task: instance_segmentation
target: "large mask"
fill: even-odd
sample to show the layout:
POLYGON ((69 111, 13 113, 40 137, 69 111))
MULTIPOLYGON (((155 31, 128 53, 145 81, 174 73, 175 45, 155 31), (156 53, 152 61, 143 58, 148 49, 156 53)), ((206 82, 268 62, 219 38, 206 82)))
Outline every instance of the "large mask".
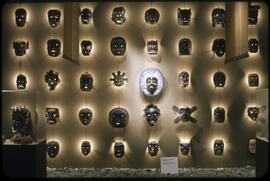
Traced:
POLYGON ((181 25, 188 25, 190 24, 191 16, 192 12, 191 14, 191 9, 184 9, 178 8, 177 11, 177 16, 178 24, 181 25))
POLYGON ((195 106, 191 107, 193 108, 185 107, 180 108, 176 106, 173 106, 173 110, 179 114, 179 117, 178 117, 180 121, 187 122, 192 120, 193 118, 192 119, 191 114, 197 110, 197 107, 195 106))
POLYGON ((25 89, 27 84, 27 80, 25 75, 21 74, 19 74, 16 79, 16 84, 18 89, 25 89))
POLYGON ((45 77, 45 81, 48 85, 50 89, 49 90, 51 91, 55 89, 57 85, 60 81, 58 74, 59 73, 52 71, 54 70, 48 70, 50 71, 46 73, 45 77))
POLYGON ((54 158, 58 155, 60 148, 59 143, 56 141, 49 141, 47 144, 47 153, 50 158, 54 158))
POLYGON ((248 76, 248 83, 250 87, 258 87, 259 85, 259 78, 258 74, 254 73, 250 74, 248 76))
POLYGON ((215 87, 224 87, 224 86, 226 82, 226 77, 224 73, 222 72, 216 72, 213 77, 213 80, 215 87))
POLYGON ((92 48, 92 42, 89 40, 84 40, 82 41, 81 42, 81 49, 83 56, 89 56, 91 52, 92 48))
POLYGON ((49 56, 55 57, 59 56, 59 55, 61 51, 61 42, 59 40, 55 39, 51 39, 47 41, 47 51, 49 56))
POLYGON ((81 123, 86 126, 87 125, 91 122, 93 115, 92 111, 88 108, 84 108, 80 110, 79 114, 79 118, 81 123))
POLYGON ((125 11, 124 7, 117 7, 113 9, 112 16, 112 21, 116 22, 114 23, 120 25, 124 23, 126 19, 125 16, 125 11))
POLYGON ((147 51, 149 55, 157 55, 158 53, 158 42, 156 39, 155 41, 153 40, 151 41, 147 41, 147 51))
POLYGON ((179 54, 182 55, 189 55, 191 54, 192 46, 191 40, 187 38, 184 38, 180 40, 179 43, 179 54))
POLYGON ((163 86, 163 76, 161 72, 157 69, 151 68, 147 68, 141 73, 140 80, 140 87, 144 94, 148 96, 154 96, 158 95, 162 92, 163 86))
POLYGON ((129 80, 125 77, 125 73, 124 72, 122 73, 119 71, 116 72, 118 73, 113 72, 112 74, 113 78, 110 78, 110 81, 113 81, 113 84, 118 87, 122 86, 123 84, 124 86, 124 82, 129 80))
POLYGON ((151 156, 156 156, 157 155, 159 150, 159 146, 157 142, 153 141, 149 142, 151 143, 148 143, 148 152, 150 155, 151 156))
POLYGON ((149 9, 145 12, 145 19, 146 23, 151 24, 156 24, 159 20, 160 15, 157 9, 151 8, 149 9))
POLYGON ((27 51, 29 48, 29 43, 28 41, 24 42, 26 41, 14 41, 13 44, 13 46, 15 53, 16 56, 21 56, 25 55, 27 51))
POLYGON ((260 110, 260 108, 258 107, 248 107, 247 112, 248 116, 254 121, 256 121, 258 117, 260 110))
POLYGON ((46 112, 47 122, 49 124, 57 124, 55 123, 59 122, 60 118, 59 109, 57 108, 46 108, 46 112))
POLYGON ((190 148, 190 146, 191 148, 190 143, 181 143, 180 141, 179 145, 180 147, 180 151, 182 155, 188 155, 189 153, 190 148))
POLYGON ((126 42, 124 38, 120 37, 116 37, 112 39, 111 42, 111 46, 110 44, 111 51, 114 56, 123 56, 125 54, 126 48, 126 42))
POLYGON ((15 13, 15 18, 16 24, 18 27, 22 27, 24 26, 26 22, 27 14, 26 10, 22 8, 20 8, 16 10, 15 13))
POLYGON ((256 154, 256 139, 250 139, 249 142, 249 150, 251 154, 256 154))
POLYGON ((89 141, 83 141, 81 144, 81 151, 84 156, 85 154, 85 156, 89 154, 91 150, 91 145, 89 141))
POLYGON ((221 8, 215 8, 214 10, 213 8, 212 15, 212 26, 214 27, 218 24, 222 25, 223 28, 225 25, 225 10, 221 8))
POLYGON ((124 144, 121 142, 116 142, 114 145, 114 154, 116 158, 120 158, 124 156, 125 150, 124 144))
POLYGON ((52 25, 50 26, 54 28, 57 27, 60 23, 61 13, 60 11, 55 9, 52 9, 48 11, 48 18, 49 24, 52 25))
POLYGON ((115 108, 111 110, 109 114, 109 121, 112 127, 117 128, 122 128, 126 127, 127 124, 129 119, 129 115, 127 110, 123 108, 115 108))
POLYGON ((223 140, 218 139, 214 141, 214 154, 218 156, 223 155, 224 148, 224 144, 223 140))
POLYGON ((87 72, 85 72, 85 73, 81 75, 80 80, 80 89, 83 91, 91 91, 93 87, 93 79, 92 75, 87 72))
POLYGON ((219 57, 223 56, 225 52, 225 40, 223 39, 215 39, 213 42, 212 47, 212 51, 219 57))
POLYGON ((224 108, 220 107, 216 107, 218 108, 215 108, 214 113, 214 121, 217 123, 224 123, 225 117, 225 112, 224 108))
POLYGON ((160 117, 160 111, 158 107, 152 104, 149 104, 144 110, 145 113, 144 117, 146 118, 147 122, 150 126, 154 126, 157 122, 159 117, 160 117))
POLYGON ((187 87, 189 84, 189 73, 185 71, 184 71, 180 73, 179 76, 179 82, 182 87, 187 87))
POLYGON ((249 52, 252 53, 256 53, 258 51, 259 45, 258 40, 254 38, 250 39, 249 38, 248 44, 249 42, 249 52))
POLYGON ((248 20, 248 24, 251 25, 256 25, 258 21, 258 9, 260 9, 260 6, 253 6, 249 5, 249 9, 248 14, 249 12, 248 17, 249 15, 248 20))
POLYGON ((91 19, 93 15, 93 13, 90 9, 86 8, 85 8, 81 10, 81 20, 82 24, 89 24, 91 19))

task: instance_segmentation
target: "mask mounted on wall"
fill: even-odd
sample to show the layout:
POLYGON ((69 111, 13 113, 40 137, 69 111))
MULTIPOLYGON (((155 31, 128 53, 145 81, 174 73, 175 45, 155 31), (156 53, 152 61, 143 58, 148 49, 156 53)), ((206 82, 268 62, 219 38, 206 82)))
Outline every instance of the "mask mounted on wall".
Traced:
POLYGON ((89 56, 91 52, 92 48, 92 42, 88 40, 85 40, 81 41, 81 50, 83 55, 85 56, 89 56))
POLYGON ((157 55, 158 53, 158 41, 156 40, 157 41, 151 40, 153 41, 147 41, 147 51, 149 55, 157 55))
POLYGON ((248 83, 250 87, 258 87, 259 85, 259 78, 258 74, 252 73, 253 74, 249 74, 248 77, 248 83))
POLYGON ((225 117, 225 112, 224 108, 220 107, 216 107, 218 108, 215 108, 214 113, 214 121, 217 123, 224 123, 225 117))
POLYGON ((45 77, 45 81, 48 85, 50 89, 49 90, 51 91, 55 89, 57 85, 60 81, 58 74, 59 73, 52 71, 54 70, 48 70, 50 71, 46 73, 45 77))
POLYGON ((252 53, 256 53, 258 51, 259 45, 258 40, 254 38, 250 39, 249 38, 248 44, 249 42, 249 52, 252 53))
POLYGON ((115 24, 120 25, 124 23, 126 19, 125 16, 125 11, 124 7, 117 7, 113 9, 112 16, 112 21, 116 22, 115 23, 115 24))
POLYGON ((252 154, 256 154, 256 139, 250 139, 249 142, 249 152, 252 154))
POLYGON ((212 15, 212 26, 214 27, 218 24, 222 25, 223 28, 225 25, 225 10, 221 8, 215 8, 214 10, 213 8, 212 15))
POLYGON ((86 8, 85 8, 81 10, 81 20, 82 24, 89 24, 91 19, 93 15, 93 13, 90 9, 86 8))
POLYGON ((112 74, 113 78, 110 78, 110 81, 113 81, 113 84, 118 87, 122 86, 123 84, 124 86, 124 82, 129 80, 125 77, 125 73, 124 72, 122 73, 119 71, 116 72, 118 73, 113 72, 112 74))
POLYGON ((248 14, 249 18, 248 16, 248 24, 251 25, 256 25, 258 21, 258 9, 260 9, 260 6, 253 6, 249 5, 249 9, 248 14))
POLYGON ((111 46, 110 44, 111 51, 114 56, 123 56, 125 54, 126 48, 126 42, 124 38, 120 37, 116 37, 112 39, 111 42, 111 46))
POLYGON ((191 114, 197 110, 197 108, 198 107, 194 106, 190 108, 188 107, 184 107, 180 108, 176 106, 173 106, 173 110, 179 114, 179 117, 180 121, 187 122, 192 120, 191 114))
POLYGON ((92 75, 87 72, 85 72, 85 73, 81 75, 80 80, 80 87, 81 91, 91 91, 93 87, 93 79, 92 75))
POLYGON ((15 52, 16 57, 17 56, 21 56, 25 55, 27 51, 29 48, 29 43, 28 41, 24 42, 26 41, 14 41, 13 44, 13 48, 15 52))
POLYGON ((191 14, 191 9, 184 9, 178 8, 177 10, 177 14, 178 24, 181 25, 188 25, 190 24, 191 16, 192 12, 191 14))
POLYGON ((47 51, 49 56, 55 57, 59 56, 59 55, 61 51, 61 42, 59 40, 55 39, 51 39, 47 41, 47 51))
POLYGON ((16 10, 15 13, 15 17, 16 25, 19 27, 24 27, 26 22, 27 17, 27 13, 25 9, 21 8, 20 8, 16 10))
POLYGON ((49 23, 53 29, 54 28, 57 27, 60 23, 61 13, 60 11, 55 9, 52 9, 48 11, 48 19, 49 23))
POLYGON ((179 43, 179 54, 182 55, 189 55, 191 54, 192 46, 191 40, 186 38, 184 38, 180 40, 179 43))
POLYGON ((120 158, 124 156, 125 150, 124 144, 121 142, 116 142, 114 145, 114 154, 116 158, 120 158))
POLYGON ((189 83, 189 73, 184 71, 180 73, 179 76, 179 82, 182 87, 188 87, 189 83))
POLYGON ((247 112, 248 116, 254 121, 256 121, 258 117, 260 110, 260 108, 258 107, 248 107, 247 112))
POLYGON ((79 114, 79 118, 81 123, 86 126, 87 125, 91 122, 93 115, 92 111, 88 108, 84 108, 80 110, 79 114))
POLYGON ((58 155, 60 148, 59 143, 56 141, 49 141, 47 144, 47 153, 50 158, 54 158, 58 155))
POLYGON ((25 89, 27 84, 27 80, 26 76, 22 75, 24 74, 19 74, 16 79, 16 84, 18 89, 25 89))
POLYGON ((89 141, 83 141, 81 144, 81 151, 84 156, 85 154, 85 156, 89 154, 91 150, 91 145, 89 141))
POLYGON ((225 51, 225 40, 223 39, 215 39, 213 42, 212 46, 212 50, 218 57, 222 57, 224 55, 225 51))
POLYGON ((123 108, 115 108, 111 110, 109 114, 109 121, 112 127, 117 128, 122 128, 126 127, 127 124, 129 119, 129 115, 127 110, 123 108))
POLYGON ((224 148, 224 144, 223 140, 218 139, 214 141, 214 154, 217 156, 223 155, 224 148))
POLYGON ((57 124, 55 123, 59 122, 60 118, 59 109, 57 108, 46 108, 46 112, 47 122, 49 124, 57 124))
POLYGON ((151 8, 149 9, 145 12, 145 19, 146 23, 151 24, 156 24, 159 20, 160 15, 157 9, 151 8))
POLYGON ((213 80, 215 87, 224 87, 226 81, 226 77, 224 73, 222 72, 216 72, 213 77, 213 80))
POLYGON ((159 150, 159 146, 157 142, 153 141, 149 142, 151 143, 148 143, 148 152, 150 155, 151 156, 156 156, 157 155, 159 150))
POLYGON ((190 148, 190 146, 191 148, 190 143, 181 143, 180 141, 179 145, 180 147, 180 151, 182 155, 188 155, 189 153, 190 148))
POLYGON ((149 104, 144 110, 145 114, 144 117, 146 118, 147 122, 150 126, 155 126, 157 122, 159 117, 160 117, 160 109, 156 106, 152 104, 149 104))

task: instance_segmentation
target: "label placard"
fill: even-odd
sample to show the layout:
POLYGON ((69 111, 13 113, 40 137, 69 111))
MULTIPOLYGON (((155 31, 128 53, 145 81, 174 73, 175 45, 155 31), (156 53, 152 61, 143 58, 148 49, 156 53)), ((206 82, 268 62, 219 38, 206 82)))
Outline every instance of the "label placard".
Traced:
POLYGON ((166 173, 174 174, 178 174, 178 157, 162 157, 160 158, 161 164, 161 173, 168 174, 166 173))

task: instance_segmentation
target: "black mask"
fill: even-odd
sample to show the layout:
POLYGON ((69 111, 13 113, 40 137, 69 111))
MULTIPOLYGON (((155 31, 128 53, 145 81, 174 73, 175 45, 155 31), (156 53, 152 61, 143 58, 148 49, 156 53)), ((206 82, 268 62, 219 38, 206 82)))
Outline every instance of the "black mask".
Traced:
POLYGON ((15 17, 16 25, 19 27, 24 27, 26 22, 27 14, 26 10, 22 8, 20 8, 16 10, 15 13, 15 17))
POLYGON ((182 87, 187 87, 189 84, 189 73, 184 71, 180 73, 179 76, 179 82, 182 87))
POLYGON ((122 108, 115 108, 111 110, 109 114, 109 121, 112 127, 113 126, 115 128, 122 128, 126 127, 127 124, 129 119, 129 115, 127 110, 122 108))
POLYGON ((60 24, 61 12, 59 10, 53 9, 51 10, 49 10, 48 13, 48 18, 49 24, 52 25, 50 26, 54 28, 56 27, 60 24))
POLYGON ((226 81, 226 77, 224 73, 222 72, 216 72, 213 77, 213 80, 215 87, 224 87, 226 81))
POLYGON ((249 42, 249 52, 252 53, 256 53, 258 51, 259 45, 258 40, 254 38, 250 39, 249 38, 248 44, 249 42))
POLYGON ((189 153, 190 147, 190 143, 180 143, 180 151, 182 155, 188 155, 189 153))
POLYGON ((91 122, 93 115, 92 111, 91 110, 87 108, 84 108, 80 110, 79 114, 79 118, 81 123, 86 126, 87 125, 91 122))
POLYGON ((221 8, 215 8, 214 10, 213 8, 212 15, 212 26, 214 27, 218 24, 222 25, 223 28, 225 25, 225 10, 221 8))
POLYGON ((258 117, 260 111, 259 107, 248 107, 247 112, 248 116, 254 121, 256 121, 258 117))
POLYGON ((92 48, 92 42, 88 40, 85 40, 81 41, 81 50, 83 55, 85 56, 89 56, 91 52, 92 48))
POLYGON ((46 108, 46 112, 47 122, 49 124, 56 124, 60 119, 59 109, 57 108, 46 108))
POLYGON ((89 154, 91 150, 91 145, 89 141, 83 141, 81 144, 81 152, 84 154, 82 155, 86 155, 85 156, 89 154))
POLYGON ((145 13, 145 19, 146 23, 151 24, 156 24, 159 20, 160 15, 158 11, 159 10, 153 9, 155 8, 152 8, 148 9, 145 13))
POLYGON ((112 39, 111 42, 111 51, 114 56, 123 56, 125 54, 126 48, 126 42, 124 38, 120 37, 116 37, 112 39))
POLYGON ((124 86, 124 82, 128 80, 125 76, 125 75, 124 71, 122 74, 120 71, 117 71, 117 73, 113 72, 113 74, 112 72, 113 78, 110 78, 110 81, 113 81, 113 84, 118 87, 122 86, 123 84, 124 86))
POLYGON ((157 55, 158 53, 158 42, 156 39, 155 41, 153 40, 151 41, 147 41, 147 51, 149 55, 157 55))
POLYGON ((219 156, 222 155, 223 155, 224 148, 224 144, 223 140, 215 140, 214 143, 214 151, 215 155, 219 156))
POLYGON ((125 150, 124 144, 121 142, 116 142, 114 145, 114 153, 115 157, 120 158, 124 156, 125 150))
POLYGON ((189 55, 191 54, 192 46, 191 40, 186 38, 184 38, 180 40, 179 43, 179 54, 182 55, 189 55))
POLYGON ((112 22, 113 20, 116 24, 120 25, 124 23, 126 19, 125 16, 125 9, 122 7, 117 7, 113 9, 112 16, 112 22))
POLYGON ((50 71, 46 73, 45 77, 45 81, 48 85, 50 89, 49 90, 51 91, 55 89, 57 85, 60 81, 59 76, 58 78, 58 73, 53 71, 54 70, 48 70, 50 71))
POLYGON ((47 41, 47 51, 49 56, 55 57, 59 56, 59 55, 61 51, 61 42, 59 40, 55 39, 51 39, 47 41))
POLYGON ((173 110, 179 114, 179 117, 180 121, 186 122, 191 121, 191 114, 197 110, 197 107, 195 106, 191 107, 193 108, 186 107, 178 108, 177 106, 173 106, 173 110))
POLYGON ((148 104, 150 105, 146 105, 148 106, 144 109, 145 115, 144 115, 147 121, 147 122, 150 126, 154 126, 158 120, 158 119, 160 116, 160 111, 158 107, 152 104, 148 104))
POLYGON ((28 41, 24 42, 26 41, 15 41, 14 43, 13 41, 13 46, 15 53, 16 56, 22 56, 26 54, 27 49, 29 49, 29 43, 28 41))
POLYGON ((93 87, 93 79, 92 75, 87 72, 83 74, 82 74, 80 78, 80 89, 83 91, 91 91, 93 87))
POLYGON ((17 77, 16 82, 18 90, 19 89, 25 89, 26 87, 27 81, 26 76, 22 75, 24 74, 19 74, 17 77))
POLYGON ((82 8, 81 15, 81 20, 82 24, 89 24, 91 19, 93 15, 93 13, 90 9, 86 8, 84 8, 83 10, 82 8))
POLYGON ((157 142, 153 141, 149 143, 148 146, 148 152, 150 155, 151 156, 156 156, 157 155, 159 150, 159 146, 157 142))
POLYGON ((248 77, 248 83, 250 87, 258 87, 259 85, 259 78, 258 74, 252 73, 253 74, 249 74, 248 77))
POLYGON ((253 6, 249 5, 249 13, 248 11, 249 15, 248 20, 249 25, 256 25, 258 21, 258 9, 260 9, 260 6, 253 6))
POLYGON ((188 25, 190 24, 191 16, 192 12, 191 14, 191 9, 183 9, 179 8, 177 9, 178 23, 180 25, 188 25))
POLYGON ((59 143, 56 141, 49 141, 47 144, 47 153, 50 158, 54 158, 58 155, 60 148, 59 143))
POLYGON ((213 42, 212 47, 212 51, 219 57, 223 56, 225 52, 225 40, 223 39, 215 39, 213 42))
POLYGON ((218 123, 224 123, 225 117, 225 112, 224 108, 220 107, 216 107, 218 108, 215 108, 214 113, 214 121, 218 123))

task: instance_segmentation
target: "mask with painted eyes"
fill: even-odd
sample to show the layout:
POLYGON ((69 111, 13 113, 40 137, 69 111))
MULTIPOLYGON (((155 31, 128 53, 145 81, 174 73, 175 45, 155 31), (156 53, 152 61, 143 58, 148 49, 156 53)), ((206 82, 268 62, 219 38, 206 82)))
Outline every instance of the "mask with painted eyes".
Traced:
POLYGON ((83 141, 81 144, 81 151, 84 156, 85 154, 85 156, 89 154, 91 150, 91 145, 89 141, 83 141))
POLYGON ((52 9, 48 11, 48 18, 49 24, 52 25, 50 26, 54 28, 57 27, 60 23, 61 13, 60 11, 55 9, 52 9))
POLYGON ((91 91, 93 87, 93 79, 92 75, 87 72, 85 72, 85 73, 81 75, 80 80, 80 89, 83 91, 91 91))
POLYGON ((45 81, 48 85, 50 89, 49 90, 51 91, 55 89, 57 85, 60 81, 58 74, 59 73, 52 71, 54 70, 48 70, 50 71, 46 73, 45 77, 45 81))
POLYGON ((214 121, 218 123, 224 123, 225 117, 225 112, 224 108, 220 107, 216 107, 218 108, 215 108, 214 113, 214 121))
POLYGON ((145 19, 146 23, 151 24, 156 24, 159 20, 160 15, 157 9, 151 8, 149 9, 145 12, 145 19))
POLYGON ((191 9, 184 9, 178 8, 177 10, 177 14, 178 24, 181 25, 188 25, 190 24, 191 16, 192 12, 191 14, 191 9))
POLYGON ((258 74, 254 73, 250 74, 248 76, 248 83, 250 87, 258 87, 259 85, 259 78, 258 74))
POLYGON ((156 39, 155 41, 153 40, 151 41, 147 41, 147 51, 149 55, 157 55, 158 53, 158 42, 156 39))
POLYGON ((216 72, 213 77, 213 80, 215 87, 224 87, 226 81, 226 77, 224 73, 222 72, 216 72))
POLYGON ((154 92, 155 92, 158 86, 158 79, 155 77, 149 77, 146 79, 147 89, 152 95, 154 92))
POLYGON ((82 24, 89 24, 92 17, 93 17, 93 13, 90 9, 86 8, 85 8, 81 10, 81 20, 82 24))
POLYGON ((225 10, 221 8, 215 8, 214 10, 213 8, 212 15, 212 26, 215 27, 215 26, 220 24, 223 28, 225 25, 225 10))
POLYGON ((57 108, 46 108, 46 112, 47 122, 49 124, 57 124, 55 123, 59 122, 60 118, 59 109, 57 108))
POLYGON ((218 156, 223 155, 224 149, 224 144, 223 140, 215 140, 214 143, 214 154, 218 156))
POLYGON ((225 51, 225 40, 223 39, 215 39, 213 42, 212 46, 212 50, 218 57, 222 57, 224 55, 225 51))
POLYGON ((61 49, 61 42, 59 40, 55 39, 51 39, 47 41, 47 51, 49 56, 56 57, 60 55, 61 49))
POLYGON ((88 108, 84 108, 80 110, 79 114, 79 118, 81 123, 86 126, 87 125, 91 122, 93 115, 92 111, 88 108))
POLYGON ((252 53, 256 53, 257 52, 259 47, 259 43, 257 39, 253 38, 251 40, 250 38, 248 42, 249 44, 249 52, 252 53))
POLYGON ((20 89, 25 89, 27 84, 27 81, 26 76, 22 75, 24 74, 19 74, 16 79, 17 88, 20 89))
POLYGON ((56 141, 49 141, 47 144, 47 153, 50 158, 54 158, 58 155, 60 148, 59 143, 56 141))
POLYGON ((126 42, 124 38, 120 37, 116 37, 112 39, 111 42, 111 46, 110 44, 112 54, 115 56, 123 56, 125 54, 126 48, 126 42))
POLYGON ((124 156, 125 150, 124 144, 121 142, 116 142, 114 145, 114 154, 116 158, 120 158, 124 156))
POLYGON ((189 73, 184 71, 180 73, 179 76, 179 82, 182 87, 188 87, 189 83, 189 73))
POLYGON ((17 56, 21 56, 25 55, 27 51, 29 48, 29 42, 27 41, 14 41, 13 44, 13 48, 15 52, 16 57, 17 56))
POLYGON ((125 16, 125 9, 122 7, 117 7, 113 9, 112 16, 112 21, 116 22, 114 23, 120 25, 124 23, 126 19, 125 16))
POLYGON ((92 42, 88 40, 85 40, 81 41, 81 50, 83 55, 85 56, 89 56, 91 52, 92 48, 92 42))
POLYGON ((250 139, 249 142, 249 150, 251 154, 256 154, 256 139, 250 139))
POLYGON ((256 25, 258 21, 258 11, 260 8, 260 6, 253 6, 249 5, 249 9, 248 14, 249 18, 248 16, 248 24, 251 25, 256 25))
POLYGON ((152 104, 149 104, 144 110, 145 114, 144 117, 146 118, 147 122, 150 126, 152 126, 156 125, 157 122, 159 117, 160 117, 160 111, 158 107, 152 104))
POLYGON ((156 156, 157 155, 159 150, 159 146, 157 142, 153 141, 151 141, 148 145, 148 152, 150 155, 151 156, 156 156))
POLYGON ((179 43, 179 54, 182 55, 190 55, 191 53, 192 48, 192 44, 191 40, 187 38, 184 38, 180 40, 179 43))
POLYGON ((180 151, 182 155, 188 155, 189 153, 190 147, 190 143, 182 143, 180 142, 179 146, 180 144, 180 151))
POLYGON ((129 119, 129 115, 127 110, 123 108, 115 108, 111 110, 109 114, 109 121, 112 127, 117 128, 122 128, 126 127, 127 124, 129 119))
POLYGON ((248 107, 247 112, 248 116, 254 121, 256 121, 258 117, 260 111, 259 107, 248 107))
POLYGON ((16 25, 19 27, 24 27, 26 22, 27 14, 26 10, 22 8, 20 8, 16 10, 15 13, 15 17, 16 25))
POLYGON ((113 81, 113 84, 118 87, 122 86, 123 84, 124 86, 124 82, 129 80, 124 76, 127 75, 123 72, 122 74, 120 71, 117 71, 117 73, 113 72, 112 74, 113 78, 110 78, 110 81, 113 81))

